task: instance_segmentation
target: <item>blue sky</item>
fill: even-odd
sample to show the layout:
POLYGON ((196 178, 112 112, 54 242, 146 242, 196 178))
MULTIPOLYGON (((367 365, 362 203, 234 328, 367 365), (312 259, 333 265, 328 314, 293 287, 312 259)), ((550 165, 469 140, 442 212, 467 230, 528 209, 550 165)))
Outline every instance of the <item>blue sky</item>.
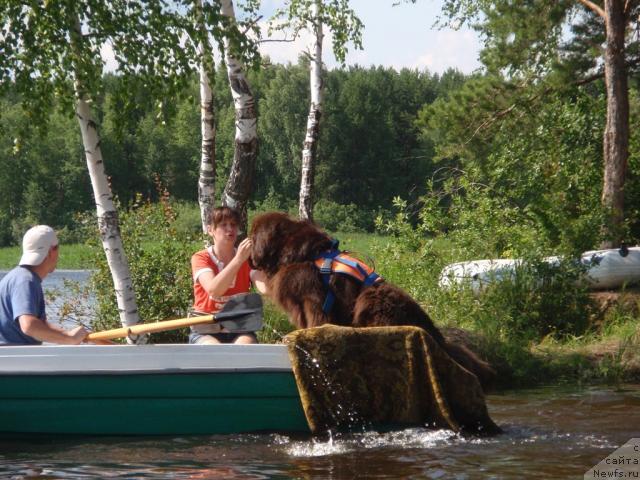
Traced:
MULTIPOLYGON (((351 0, 351 6, 364 24, 363 50, 356 50, 350 45, 346 65, 358 64, 362 66, 379 65, 400 69, 406 67, 440 73, 451 67, 456 68, 465 73, 469 73, 480 67, 478 56, 480 44, 477 34, 469 29, 454 30, 450 28, 440 29, 433 26, 440 13, 441 0, 418 0, 416 4, 404 3, 394 6, 394 0, 351 0)), ((305 46, 309 38, 303 38, 295 43, 265 43, 261 48, 262 52, 269 55, 274 62, 286 63, 287 61, 296 62, 299 53, 305 46)), ((331 50, 330 38, 325 38, 324 47, 324 60, 328 67, 335 67, 336 63, 331 50)), ((263 0, 263 11, 265 20, 273 11, 274 7, 283 3, 277 0, 263 0)))

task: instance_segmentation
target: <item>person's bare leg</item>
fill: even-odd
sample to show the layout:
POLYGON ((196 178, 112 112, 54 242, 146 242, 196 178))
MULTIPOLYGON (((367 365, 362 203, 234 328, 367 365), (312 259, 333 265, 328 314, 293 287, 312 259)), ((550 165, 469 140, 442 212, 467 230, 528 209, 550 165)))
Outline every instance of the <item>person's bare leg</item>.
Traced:
POLYGON ((237 344, 257 344, 256 336, 252 335, 248 335, 244 334, 239 336, 238 336, 234 343, 237 344))
POLYGON ((215 344, 220 344, 221 342, 219 341, 214 337, 210 335, 202 335, 196 342, 196 344, 210 344, 208 345, 215 344))

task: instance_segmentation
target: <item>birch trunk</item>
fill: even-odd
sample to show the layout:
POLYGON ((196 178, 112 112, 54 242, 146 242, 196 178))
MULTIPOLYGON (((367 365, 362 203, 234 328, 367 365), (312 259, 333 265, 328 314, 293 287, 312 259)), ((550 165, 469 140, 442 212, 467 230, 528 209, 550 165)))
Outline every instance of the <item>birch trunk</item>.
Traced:
MULTIPOLYGON (((96 205, 99 230, 102 243, 113 280, 121 324, 125 327, 139 323, 139 316, 129 268, 120 233, 118 216, 114 206, 112 194, 104 168, 100 145, 100 140, 96 124, 92 117, 89 104, 82 86, 76 75, 75 89, 76 99, 76 115, 79 122, 84 149, 96 205)), ((75 50, 79 55, 82 38, 80 24, 76 21, 73 27, 71 38, 75 50)), ((146 341, 146 337, 141 336, 136 340, 138 343, 146 341)))
POLYGON ((602 247, 607 248, 618 247, 622 239, 622 227, 624 216, 624 188, 629 152, 629 103, 627 77, 625 62, 625 17, 623 0, 605 0, 606 47, 604 57, 606 91, 607 99, 607 116, 604 137, 604 179, 602 197, 602 203, 608 213, 608 221, 604 226, 604 233, 605 237, 602 247))
POLYGON ((312 6, 312 13, 314 20, 313 29, 314 33, 313 54, 310 65, 310 95, 311 99, 307 123, 307 128, 302 153, 301 181, 299 197, 299 218, 313 221, 313 193, 315 170, 315 165, 317 161, 317 148, 319 133, 319 125, 322 112, 322 91, 323 87, 322 74, 322 58, 323 26, 319 16, 320 0, 316 0, 312 6))
MULTIPOLYGON (((215 130, 213 97, 209 73, 213 71, 213 64, 212 55, 208 44, 203 41, 198 45, 201 57, 200 70, 200 101, 201 123, 201 158, 198 185, 198 199, 200 208, 203 233, 207 234, 207 224, 215 204, 215 130)), ((196 10, 201 29, 204 30, 202 11, 202 0, 196 0, 196 10)))
MULTIPOLYGON (((244 73, 244 67, 241 61, 231 55, 229 39, 224 38, 225 57, 229 81, 235 109, 235 146, 234 157, 229 177, 222 195, 222 204, 235 209, 240 213, 241 218, 240 235, 243 236, 247 230, 247 203, 252 190, 258 143, 257 138, 257 118, 254 98, 244 73)), ((228 17, 232 23, 235 23, 235 15, 232 0, 221 0, 221 13, 228 17)))
POLYGON ((90 108, 83 94, 76 88, 77 98, 76 113, 80 126, 87 164, 96 203, 98 223, 101 239, 113 280, 121 323, 125 327, 137 324, 139 320, 138 311, 133 288, 130 271, 120 235, 118 216, 113 203, 112 193, 105 172, 100 146, 100 140, 95 123, 91 117, 90 108))

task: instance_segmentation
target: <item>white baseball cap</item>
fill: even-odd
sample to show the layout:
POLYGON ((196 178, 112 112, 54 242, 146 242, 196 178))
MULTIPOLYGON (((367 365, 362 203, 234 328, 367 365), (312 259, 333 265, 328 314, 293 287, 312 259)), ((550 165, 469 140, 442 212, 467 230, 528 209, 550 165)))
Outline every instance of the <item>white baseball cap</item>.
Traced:
POLYGON ((23 254, 18 265, 38 266, 44 261, 49 252, 50 248, 58 245, 58 241, 56 233, 51 227, 44 225, 38 225, 28 230, 23 237, 23 254))

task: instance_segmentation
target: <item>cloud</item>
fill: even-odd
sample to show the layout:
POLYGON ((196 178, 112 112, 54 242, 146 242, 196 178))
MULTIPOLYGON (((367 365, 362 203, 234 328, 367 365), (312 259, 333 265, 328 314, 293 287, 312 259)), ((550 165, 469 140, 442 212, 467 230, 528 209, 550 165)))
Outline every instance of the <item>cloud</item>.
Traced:
POLYGON ((481 47, 478 37, 473 31, 467 30, 459 30, 457 31, 437 31, 433 37, 433 42, 418 55, 411 63, 413 68, 426 68, 434 72, 443 72, 450 68, 456 68, 465 73, 469 73, 481 67, 478 57, 478 53, 481 47))
MULTIPOLYGON (((259 47, 261 55, 268 56, 273 63, 297 63, 299 56, 305 52, 311 52, 314 44, 314 36, 307 30, 301 30, 295 40, 292 39, 292 35, 281 31, 274 31, 271 37, 267 36, 267 22, 261 22, 260 27, 263 34, 262 38, 268 40, 287 39, 287 41, 272 41, 262 42, 259 47)), ((337 66, 335 59, 332 52, 332 33, 329 31, 325 31, 323 41, 323 60, 325 64, 331 68, 337 66)))
MULTIPOLYGON (((433 73, 441 73, 450 68, 456 68, 465 73, 469 73, 481 67, 477 57, 481 47, 479 38, 475 32, 469 29, 451 30, 436 30, 429 27, 431 21, 436 18, 441 7, 441 0, 425 1, 410 5, 402 4, 398 7, 393 7, 391 3, 372 8, 369 0, 352 0, 354 7, 364 23, 363 42, 364 50, 357 50, 349 43, 346 58, 346 66, 357 65, 365 67, 380 65, 397 69, 408 68, 422 70, 426 69, 433 73)), ((273 63, 297 63, 299 56, 309 50, 313 39, 310 31, 302 30, 294 41, 278 42, 270 41, 261 43, 259 47, 261 54, 270 58, 273 63)), ((326 27, 323 45, 323 61, 328 68, 340 67, 332 52, 332 34, 326 27)), ((106 71, 115 71, 118 66, 110 44, 104 44, 101 51, 106 71)), ((267 36, 268 22, 264 20, 259 23, 263 39, 286 39, 284 32, 276 31, 271 37, 267 36)), ((268 11, 262 11, 265 19, 270 17, 276 5, 276 0, 266 0, 262 7, 268 11)), ((216 63, 222 62, 218 50, 214 47, 214 56, 216 63)))
POLYGON ((262 38, 269 41, 261 43, 259 49, 262 56, 268 56, 273 63, 296 63, 299 55, 304 51, 308 50, 312 37, 307 31, 301 31, 294 41, 291 35, 287 35, 283 32, 279 31, 274 32, 270 37, 266 35, 266 26, 261 30, 264 32, 262 38), (280 39, 285 39, 288 41, 274 41, 280 39))

